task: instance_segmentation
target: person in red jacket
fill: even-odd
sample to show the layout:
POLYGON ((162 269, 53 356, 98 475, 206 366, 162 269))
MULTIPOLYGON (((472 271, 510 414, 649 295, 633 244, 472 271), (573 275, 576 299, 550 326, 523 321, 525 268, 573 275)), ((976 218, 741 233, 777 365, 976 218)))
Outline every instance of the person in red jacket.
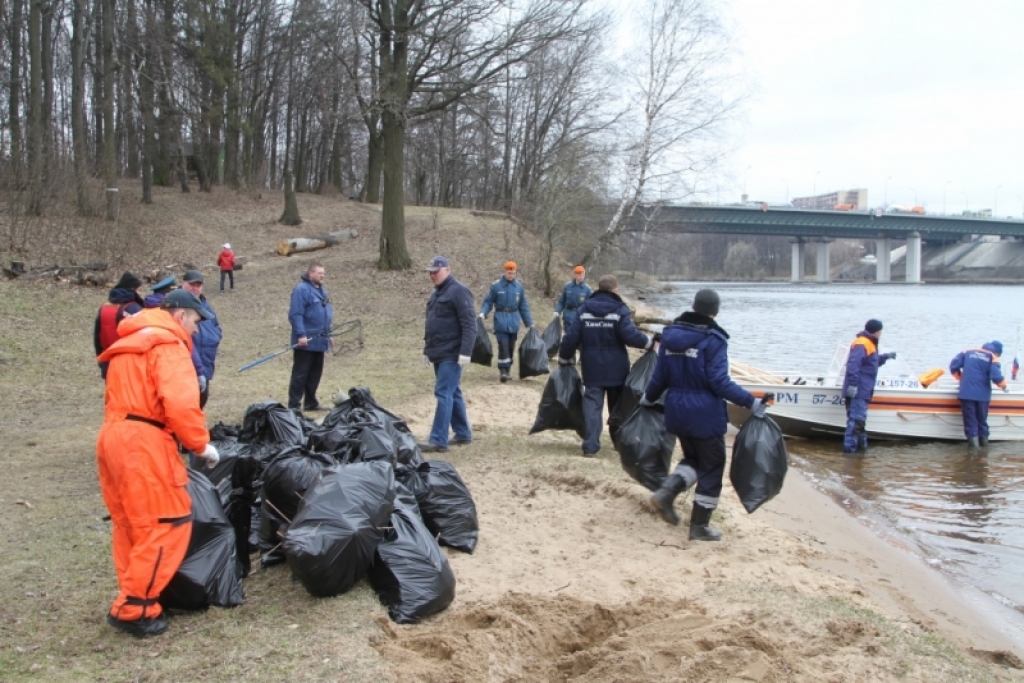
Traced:
POLYGON ((210 315, 192 293, 179 289, 167 295, 159 309, 146 309, 122 321, 117 329, 121 337, 98 357, 108 365, 104 423, 97 440, 97 466, 102 495, 112 520, 112 553, 120 591, 106 617, 109 625, 138 637, 159 635, 168 628, 158 597, 176 573, 187 552, 191 534, 191 500, 186 488, 188 474, 178 450, 178 443, 205 459, 209 467, 216 464, 220 455, 212 445, 199 400, 199 388, 190 355, 197 324, 210 315))
MULTIPOLYGON (((143 309, 143 300, 138 291, 142 284, 141 280, 131 272, 125 272, 115 286, 110 291, 108 295, 108 302, 101 307, 97 315, 94 326, 94 346, 97 357, 119 339, 118 325, 127 316, 134 315, 143 309)), ((105 381, 107 370, 107 363, 99 362, 101 376, 105 381)))
POLYGON ((227 277, 230 282, 230 288, 233 292, 234 284, 233 273, 235 265, 235 256, 229 243, 225 243, 218 257, 218 264, 220 271, 220 292, 224 293, 225 278, 227 277))

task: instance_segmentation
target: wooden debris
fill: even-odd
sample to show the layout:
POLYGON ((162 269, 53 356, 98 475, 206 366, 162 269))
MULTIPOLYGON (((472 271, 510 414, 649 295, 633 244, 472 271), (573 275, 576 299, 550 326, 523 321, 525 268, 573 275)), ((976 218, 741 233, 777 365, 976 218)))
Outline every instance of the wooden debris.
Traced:
POLYGON ((281 240, 278 244, 277 253, 283 256, 289 256, 294 253, 314 251, 337 245, 346 240, 358 237, 358 231, 347 229, 327 234, 304 237, 299 237, 281 240))

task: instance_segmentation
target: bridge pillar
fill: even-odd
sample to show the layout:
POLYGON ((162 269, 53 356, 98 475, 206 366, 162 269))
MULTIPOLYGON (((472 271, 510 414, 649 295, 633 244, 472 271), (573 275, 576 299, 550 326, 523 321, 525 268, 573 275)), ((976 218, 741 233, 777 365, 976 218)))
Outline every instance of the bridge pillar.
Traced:
POLYGON ((907 235, 906 244, 906 283, 921 283, 921 278, 922 244, 921 235, 917 232, 913 232, 907 235))
POLYGON ((805 258, 805 244, 800 238, 796 238, 791 241, 791 282, 802 282, 804 278, 805 258))
POLYGON ((821 283, 828 283, 831 281, 830 274, 830 245, 832 240, 828 238, 819 238, 817 245, 816 282, 821 283))
POLYGON ((891 240, 888 238, 876 238, 876 282, 881 282, 888 283, 891 279, 891 240))

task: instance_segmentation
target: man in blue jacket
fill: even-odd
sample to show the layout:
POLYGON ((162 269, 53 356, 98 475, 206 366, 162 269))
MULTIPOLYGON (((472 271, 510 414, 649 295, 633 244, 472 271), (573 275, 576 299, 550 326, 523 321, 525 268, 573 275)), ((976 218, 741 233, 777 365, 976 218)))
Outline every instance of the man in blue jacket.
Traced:
POLYGON ((524 288, 517 278, 517 264, 513 261, 507 261, 504 267, 505 271, 504 276, 493 283, 483 301, 480 317, 485 319, 493 307, 495 313, 493 330, 498 343, 499 351, 498 365, 500 381, 505 384, 510 377, 510 370, 518 332, 520 328, 520 318, 527 328, 534 327, 524 288))
POLYGON ((577 310, 593 293, 591 287, 585 282, 586 272, 584 266, 579 265, 574 268, 573 279, 565 285, 554 309, 554 318, 562 314, 563 330, 568 330, 577 317, 577 310))
POLYGON ((448 450, 449 430, 454 432, 456 445, 469 444, 472 440, 472 434, 460 385, 462 371, 469 364, 476 335, 475 305, 471 291, 452 276, 448 260, 442 256, 435 256, 427 268, 434 290, 427 304, 424 341, 424 364, 433 368, 435 375, 434 393, 437 400, 433 423, 428 443, 418 444, 422 452, 444 452, 448 450))
POLYGON ((634 325, 631 312, 617 293, 617 279, 612 275, 605 275, 600 278, 597 291, 579 308, 576 320, 563 337, 559 350, 559 364, 572 364, 578 347, 580 351, 584 389, 583 405, 585 434, 582 448, 584 457, 594 457, 600 449, 603 409, 606 398, 609 411, 613 409, 621 394, 631 364, 626 346, 642 349, 651 348, 654 338, 640 332, 634 325))
POLYGON ((323 285, 325 270, 322 264, 313 262, 292 291, 288 317, 291 327, 291 346, 295 347, 289 389, 288 408, 299 409, 302 403, 306 411, 329 410, 318 402, 316 394, 322 374, 325 354, 331 348, 332 339, 326 335, 333 323, 333 306, 323 285))
POLYGON ((196 296, 209 316, 198 323, 196 333, 193 337, 193 353, 198 355, 200 364, 197 370, 200 392, 200 407, 204 409, 209 397, 209 382, 213 380, 217 352, 223 336, 219 321, 208 300, 203 293, 204 276, 199 270, 188 270, 183 277, 182 288, 196 296))
POLYGON ((896 352, 878 354, 878 346, 883 327, 882 322, 876 319, 870 319, 865 324, 864 330, 859 333, 851 345, 846 365, 842 394, 846 403, 847 425, 844 437, 843 453, 850 454, 867 450, 868 444, 866 429, 866 422, 868 405, 872 397, 877 377, 878 368, 890 359, 896 358, 896 352))
POLYGON ((1003 348, 1000 341, 992 341, 982 345, 981 349, 968 349, 955 356, 950 365, 951 374, 960 382, 958 396, 960 400, 965 433, 971 448, 988 446, 989 432, 987 418, 993 383, 1005 392, 1010 392, 1001 370, 1000 359, 1003 348))
MULTIPOLYGON (((718 506, 726 461, 725 436, 728 423, 726 401, 754 410, 759 407, 761 401, 732 381, 729 375, 728 344, 729 335, 716 322, 721 300, 715 290, 703 289, 696 293, 691 312, 685 312, 663 331, 655 369, 645 391, 641 405, 653 405, 665 391, 665 429, 679 438, 684 458, 649 501, 668 523, 675 525, 680 521, 673 508, 674 499, 682 492, 695 485, 696 489, 689 530, 689 540, 719 541, 722 533, 709 526, 713 510, 718 506)), ((769 401, 774 397, 769 394, 763 399, 769 401)))

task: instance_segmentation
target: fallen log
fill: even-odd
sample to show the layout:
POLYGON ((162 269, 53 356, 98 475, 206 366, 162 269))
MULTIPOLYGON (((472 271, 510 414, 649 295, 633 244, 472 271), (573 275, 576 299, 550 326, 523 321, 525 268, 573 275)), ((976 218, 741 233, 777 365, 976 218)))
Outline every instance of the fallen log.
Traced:
POLYGON ((278 242, 277 251, 281 256, 289 256, 294 253, 314 251, 337 245, 346 240, 358 237, 358 231, 350 229, 339 231, 322 235, 284 239, 278 242))

